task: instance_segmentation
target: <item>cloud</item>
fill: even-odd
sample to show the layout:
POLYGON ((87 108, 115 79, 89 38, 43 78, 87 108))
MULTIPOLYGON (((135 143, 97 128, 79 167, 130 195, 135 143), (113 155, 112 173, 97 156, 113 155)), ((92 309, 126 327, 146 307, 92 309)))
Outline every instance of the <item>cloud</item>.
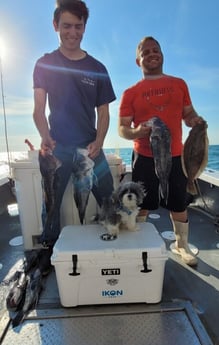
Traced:
MULTIPOLYGON (((6 115, 10 116, 11 115, 28 115, 32 114, 33 110, 33 99, 31 98, 26 97, 6 96, 5 99, 5 109, 6 115)), ((1 107, 0 110, 0 114, 1 114, 3 110, 1 107)))

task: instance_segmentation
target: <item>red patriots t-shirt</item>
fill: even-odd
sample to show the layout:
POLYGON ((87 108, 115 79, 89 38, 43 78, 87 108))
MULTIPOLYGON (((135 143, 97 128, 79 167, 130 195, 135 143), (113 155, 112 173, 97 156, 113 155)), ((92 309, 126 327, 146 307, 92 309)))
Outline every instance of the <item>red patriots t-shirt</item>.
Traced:
MULTIPOLYGON (((126 90, 123 94, 120 105, 119 114, 120 117, 132 117, 133 126, 136 127, 141 123, 147 121, 154 116, 158 116, 169 128, 171 135, 171 146, 172 156, 177 156, 181 155, 183 146, 182 141, 182 130, 183 110, 185 106, 191 105, 191 101, 187 85, 184 80, 171 76, 165 75, 157 79, 144 79, 126 90)), ((150 146, 149 138, 134 139, 134 150, 144 156, 152 157, 152 152, 150 146)))

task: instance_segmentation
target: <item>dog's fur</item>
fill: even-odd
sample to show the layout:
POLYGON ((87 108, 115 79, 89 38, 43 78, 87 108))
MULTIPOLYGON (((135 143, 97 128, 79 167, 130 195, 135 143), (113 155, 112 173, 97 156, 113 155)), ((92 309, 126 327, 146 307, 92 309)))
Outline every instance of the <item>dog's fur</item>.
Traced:
POLYGON ((139 205, 143 202, 144 194, 145 196, 144 190, 141 184, 129 181, 121 183, 117 189, 112 194, 110 198, 104 199, 103 204, 101 210, 100 218, 100 222, 107 230, 110 235, 115 236, 119 234, 119 229, 126 229, 130 231, 134 231, 138 230, 136 222, 136 218, 139 212, 139 205))

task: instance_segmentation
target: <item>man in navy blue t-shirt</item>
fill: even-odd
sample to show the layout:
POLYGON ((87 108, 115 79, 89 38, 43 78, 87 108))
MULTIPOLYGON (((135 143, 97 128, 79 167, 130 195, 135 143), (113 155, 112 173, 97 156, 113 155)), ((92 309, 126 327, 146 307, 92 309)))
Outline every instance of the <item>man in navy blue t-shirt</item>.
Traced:
POLYGON ((64 1, 58 3, 54 13, 53 25, 59 37, 59 48, 51 53, 46 54, 37 61, 34 70, 33 78, 34 82, 34 107, 33 118, 42 139, 41 147, 44 151, 52 153, 61 162, 61 166, 56 170, 60 181, 55 191, 56 206, 52 219, 44 229, 41 240, 48 246, 50 255, 54 244, 60 232, 60 206, 67 183, 77 164, 77 160, 80 156, 77 151, 87 152, 87 156, 94 162, 93 173, 95 180, 93 184, 92 191, 100 207, 104 197, 110 196, 113 190, 113 179, 109 167, 102 149, 104 141, 109 125, 109 103, 116 99, 109 76, 105 66, 80 48, 89 13, 85 3, 81 1, 64 1), (47 122, 46 111, 47 101, 50 113, 47 122))

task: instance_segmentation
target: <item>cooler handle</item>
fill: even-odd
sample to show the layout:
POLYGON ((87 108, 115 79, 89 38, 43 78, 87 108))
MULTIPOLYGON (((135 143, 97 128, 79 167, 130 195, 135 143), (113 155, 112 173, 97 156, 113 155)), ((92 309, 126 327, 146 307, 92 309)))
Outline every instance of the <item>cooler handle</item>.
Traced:
POLYGON ((73 268, 73 272, 68 274, 71 276, 77 276, 81 274, 79 273, 77 273, 77 264, 78 258, 76 254, 73 254, 72 257, 73 268))
POLYGON ((147 252, 142 252, 142 256, 143 264, 144 269, 140 271, 143 273, 147 273, 152 271, 153 270, 149 269, 148 268, 147 262, 148 256, 147 252))

